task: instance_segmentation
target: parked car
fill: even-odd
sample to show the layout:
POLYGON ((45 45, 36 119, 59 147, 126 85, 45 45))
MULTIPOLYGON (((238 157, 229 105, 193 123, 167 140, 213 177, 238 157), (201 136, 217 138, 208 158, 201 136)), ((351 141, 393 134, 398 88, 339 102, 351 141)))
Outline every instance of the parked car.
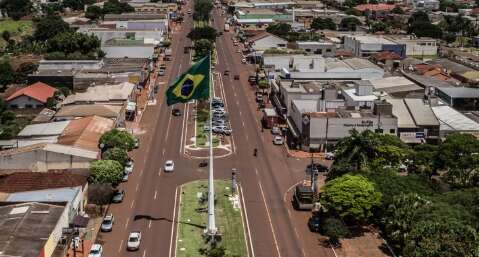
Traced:
POLYGON ((212 104, 211 104, 214 109, 223 108, 224 108, 224 103, 220 102, 214 102, 213 100, 212 104))
POLYGON ((284 142, 283 137, 279 136, 275 136, 273 140, 273 144, 276 145, 282 145, 284 142))
POLYGON ((129 178, 129 173, 124 173, 122 178, 122 182, 127 182, 129 178))
POLYGON ((106 215, 103 220, 100 228, 102 232, 110 232, 112 231, 112 227, 114 223, 114 216, 111 214, 107 215, 106 215))
POLYGON ((213 109, 213 114, 217 114, 224 115, 226 114, 226 111, 223 109, 213 109))
POLYGON ((281 131, 279 127, 275 126, 273 128, 272 126, 271 133, 274 135, 281 135, 281 131))
POLYGON ((176 108, 172 109, 172 115, 175 116, 181 116, 181 110, 180 110, 176 108))
POLYGON ((164 76, 166 74, 166 70, 165 69, 161 69, 161 67, 158 72, 159 77, 160 76, 164 76))
POLYGON ((317 215, 313 215, 308 221, 308 225, 309 229, 313 232, 319 232, 320 228, 321 220, 320 222, 320 217, 317 215))
POLYGON ((228 136, 232 134, 232 129, 228 127, 224 127, 222 131, 223 134, 228 136))
POLYGON ((88 257, 102 257, 103 249, 101 245, 99 244, 93 244, 91 247, 91 249, 89 253, 88 257))
POLYGON ((130 232, 127 243, 127 250, 131 251, 135 251, 139 249, 141 241, 141 232, 139 231, 133 231, 135 232, 130 232))
POLYGON ((333 152, 329 152, 325 153, 325 159, 328 160, 333 160, 335 155, 335 153, 333 152))
POLYGON ((134 148, 139 148, 140 142, 139 138, 136 138, 135 136, 134 148))
POLYGON ((216 120, 212 122, 212 125, 215 126, 226 126, 226 121, 222 120, 216 120))
POLYGON ((229 74, 229 70, 225 70, 224 73, 225 76, 228 76, 229 74))
POLYGON ((256 102, 259 102, 257 103, 263 102, 263 96, 258 94, 257 96, 256 94, 256 102))
POLYGON ((114 192, 112 199, 112 203, 121 203, 123 200, 125 195, 125 191, 123 190, 118 190, 114 192))
POLYGON ((238 75, 234 75, 234 80, 239 80, 240 78, 240 76, 238 75))
POLYGON ((171 160, 167 160, 165 163, 165 164, 164 168, 165 172, 173 172, 174 170, 174 162, 171 160))
POLYGON ((126 162, 124 169, 124 173, 127 174, 129 174, 133 172, 134 166, 134 161, 130 159, 130 160, 126 162))

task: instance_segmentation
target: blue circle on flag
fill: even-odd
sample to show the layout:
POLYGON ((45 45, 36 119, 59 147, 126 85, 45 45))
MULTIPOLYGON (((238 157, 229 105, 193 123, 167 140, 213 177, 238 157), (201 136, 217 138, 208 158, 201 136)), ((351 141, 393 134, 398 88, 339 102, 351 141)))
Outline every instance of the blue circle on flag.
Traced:
POLYGON ((194 87, 194 83, 193 80, 189 79, 186 79, 183 84, 181 88, 181 95, 184 96, 189 96, 192 92, 194 87))

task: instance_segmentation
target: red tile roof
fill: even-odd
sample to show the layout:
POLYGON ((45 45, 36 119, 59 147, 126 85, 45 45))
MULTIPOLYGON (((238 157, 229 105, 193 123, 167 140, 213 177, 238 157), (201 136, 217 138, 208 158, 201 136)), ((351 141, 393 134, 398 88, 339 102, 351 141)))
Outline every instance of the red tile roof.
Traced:
POLYGON ((102 134, 112 129, 114 124, 113 120, 105 118, 98 116, 90 116, 71 121, 65 129, 58 139, 58 144, 74 146, 77 147, 92 151, 98 151, 98 143, 100 138, 102 134))
POLYGON ((19 192, 40 190, 57 188, 82 186, 86 184, 87 177, 82 175, 72 174, 68 172, 18 172, 9 174, 0 175, 0 192, 7 193, 12 193, 19 192))
POLYGON ((390 10, 394 9, 395 5, 385 4, 382 3, 378 4, 366 4, 358 5, 355 7, 353 8, 359 11, 363 12, 367 10, 372 11, 392 11, 390 10))
POLYGON ((385 51, 384 52, 380 52, 376 54, 373 55, 372 58, 377 61, 394 60, 399 60, 401 57, 397 54, 393 52, 385 51))
POLYGON ((20 96, 24 95, 32 98, 40 102, 45 103, 46 103, 48 98, 53 96, 57 89, 54 88, 44 83, 40 82, 37 82, 29 86, 22 88, 19 90, 15 92, 5 99, 5 101, 10 101, 20 96))

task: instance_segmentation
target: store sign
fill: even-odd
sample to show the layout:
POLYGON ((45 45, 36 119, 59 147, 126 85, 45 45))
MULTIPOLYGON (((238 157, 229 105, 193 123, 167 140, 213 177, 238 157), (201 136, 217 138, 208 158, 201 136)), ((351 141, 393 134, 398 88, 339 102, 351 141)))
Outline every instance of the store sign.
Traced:
POLYGON ((373 126, 373 121, 371 120, 364 120, 362 121, 360 122, 362 123, 347 123, 343 124, 343 126, 348 127, 369 127, 373 126))

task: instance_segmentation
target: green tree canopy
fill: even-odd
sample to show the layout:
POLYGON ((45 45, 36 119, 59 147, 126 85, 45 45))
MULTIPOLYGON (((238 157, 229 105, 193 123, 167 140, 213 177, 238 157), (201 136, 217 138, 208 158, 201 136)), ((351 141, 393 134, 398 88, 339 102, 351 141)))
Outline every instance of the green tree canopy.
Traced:
POLYGON ((33 36, 37 41, 43 42, 48 40, 52 38, 61 33, 67 32, 71 31, 68 24, 58 15, 49 15, 42 18, 35 22, 35 28, 33 36))
POLYGON ((89 182, 97 184, 105 184, 118 185, 122 181, 123 173, 123 169, 122 165, 118 162, 113 160, 100 160, 94 161, 90 164, 90 173, 89 182))
POLYGON ((397 14, 404 14, 404 10, 399 6, 395 6, 391 11, 392 13, 397 14))
POLYGON ((2 60, 4 61, 0 61, 0 84, 2 91, 6 88, 5 87, 13 82, 14 82, 15 76, 14 78, 14 73, 9 61, 7 60, 2 60))
POLYGON ((275 24, 270 24, 266 29, 266 31, 270 33, 280 37, 287 38, 288 34, 292 31, 291 25, 286 23, 273 23, 275 24))
POLYGON ((311 24, 311 28, 314 30, 336 30, 337 27, 333 20, 331 18, 327 18, 323 19, 324 18, 316 17, 318 18, 314 18, 311 24))
POLYGON ((32 12, 32 8, 33 6, 31 1, 29 0, 1 0, 0 3, 0 9, 4 15, 5 14, 6 14, 10 17, 15 20, 18 20, 23 17, 28 15, 32 12))
POLYGON ((432 220, 423 220, 417 223, 416 223, 406 238, 406 244, 404 250, 403 249, 404 256, 418 256, 425 257, 448 256, 465 256, 470 257, 479 256, 479 236, 476 230, 472 227, 461 223, 455 220, 444 220, 439 222, 432 220))
POLYGON ((15 72, 15 83, 24 84, 26 84, 28 79, 28 75, 31 74, 37 70, 38 66, 39 65, 31 62, 25 62, 21 64, 20 64, 16 71, 15 72))
POLYGON ((357 18, 355 17, 346 17, 342 19, 339 26, 344 29, 346 29, 350 31, 356 31, 358 25, 361 25, 361 21, 357 18))
POLYGON ((88 201, 94 204, 101 205, 105 205, 110 203, 113 195, 113 188, 108 184, 90 184, 88 187, 88 201))
POLYGON ((106 14, 119 14, 123 13, 134 12, 135 10, 132 6, 125 2, 121 2, 118 0, 109 0, 103 4, 103 13, 106 14))
POLYGON ((210 14, 214 6, 213 5, 213 1, 207 0, 195 0, 194 2, 194 6, 193 19, 197 21, 208 21, 210 17, 210 14))
POLYGON ((378 22, 374 22, 371 26, 371 30, 373 33, 378 32, 388 32, 389 30, 390 29, 388 24, 384 22, 380 21, 376 21, 378 22))
POLYGON ((339 219, 335 218, 327 218, 322 222, 321 227, 321 233, 326 236, 330 238, 328 239, 334 244, 336 244, 339 240, 340 239, 349 236, 350 233, 346 226, 339 219))
POLYGON ((102 18, 103 16, 103 11, 101 7, 94 5, 90 5, 92 6, 88 6, 86 11, 85 13, 85 17, 92 20, 98 20, 102 18))
POLYGON ((330 181, 326 183, 322 190, 320 201, 322 205, 338 214, 339 216, 349 220, 358 221, 364 221, 372 215, 372 209, 375 207, 380 205, 381 201, 381 193, 375 189, 374 183, 373 183, 366 178, 360 175, 350 175, 348 174, 330 181))
POLYGON ((73 55, 76 57, 75 58, 71 57, 66 59, 95 59, 102 56, 100 56, 100 40, 94 35, 90 35, 77 32, 65 32, 59 34, 52 38, 47 41, 47 52, 53 53, 54 52, 58 52, 62 53, 66 56, 73 55), (81 57, 83 56, 88 56, 88 58, 81 57))
POLYGON ((117 129, 112 129, 101 136, 99 141, 100 143, 105 145, 107 149, 112 148, 116 148, 114 147, 125 149, 126 151, 130 151, 134 148, 135 142, 134 136, 125 131, 121 131, 117 129))
POLYGON ((208 55, 213 48, 213 44, 210 40, 206 39, 201 39, 196 41, 195 41, 194 45, 195 55, 195 59, 198 59, 203 58, 203 57, 208 55))
POLYGON ((409 26, 408 29, 408 33, 413 34, 414 34, 418 37, 424 37, 441 38, 442 36, 442 30, 437 25, 431 24, 429 17, 426 12, 420 11, 418 11, 412 14, 408 21, 409 26))
POLYGON ((107 149, 107 150, 104 154, 104 159, 117 161, 118 162, 124 167, 129 158, 126 150, 122 148, 115 147, 113 148, 107 149))
POLYGON ((196 27, 191 30, 187 35, 188 38, 194 41, 202 39, 206 39, 210 41, 214 42, 217 36, 217 30, 209 26, 203 26, 201 27, 196 27))
POLYGON ((439 167, 447 170, 446 179, 451 185, 458 187, 470 187, 479 185, 479 142, 472 134, 464 134, 456 133, 450 135, 446 138, 445 142, 440 145, 437 158, 439 167))

